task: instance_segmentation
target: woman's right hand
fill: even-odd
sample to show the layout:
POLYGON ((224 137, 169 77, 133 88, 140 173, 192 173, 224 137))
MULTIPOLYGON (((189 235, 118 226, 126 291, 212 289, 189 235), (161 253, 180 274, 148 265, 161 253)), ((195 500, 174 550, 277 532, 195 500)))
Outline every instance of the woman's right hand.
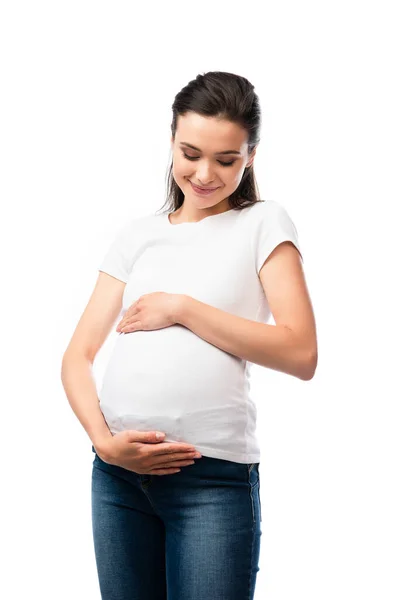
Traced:
POLYGON ((124 430, 107 439, 100 449, 95 448, 96 452, 103 461, 113 465, 119 466, 140 474, 163 475, 172 474, 180 471, 180 467, 194 464, 196 449, 190 444, 178 442, 165 442, 157 439, 155 431, 146 432, 134 430, 124 430))

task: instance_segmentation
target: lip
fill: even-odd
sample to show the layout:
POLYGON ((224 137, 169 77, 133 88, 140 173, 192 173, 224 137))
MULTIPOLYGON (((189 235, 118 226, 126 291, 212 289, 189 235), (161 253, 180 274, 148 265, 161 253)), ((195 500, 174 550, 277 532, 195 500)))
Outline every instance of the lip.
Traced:
POLYGON ((195 192, 203 194, 209 194, 218 189, 219 189, 219 187, 213 188, 202 188, 194 184, 189 180, 195 192))

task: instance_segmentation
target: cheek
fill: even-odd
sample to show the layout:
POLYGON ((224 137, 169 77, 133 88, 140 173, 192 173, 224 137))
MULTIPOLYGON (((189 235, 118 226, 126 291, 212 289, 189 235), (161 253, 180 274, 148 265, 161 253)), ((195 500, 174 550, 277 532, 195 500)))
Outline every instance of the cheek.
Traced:
POLYGON ((242 178, 243 172, 241 168, 240 167, 238 168, 233 167, 229 168, 226 168, 227 173, 225 174, 224 179, 225 180, 227 184, 237 187, 239 184, 242 178))
POLYGON ((234 180, 235 184, 235 185, 239 185, 242 179, 244 172, 244 166, 240 165, 237 169, 235 169, 232 174, 232 179, 234 180))
POLYGON ((175 159, 174 157, 173 168, 173 173, 176 178, 181 178, 186 176, 192 172, 193 168, 190 162, 183 160, 179 158, 175 159))

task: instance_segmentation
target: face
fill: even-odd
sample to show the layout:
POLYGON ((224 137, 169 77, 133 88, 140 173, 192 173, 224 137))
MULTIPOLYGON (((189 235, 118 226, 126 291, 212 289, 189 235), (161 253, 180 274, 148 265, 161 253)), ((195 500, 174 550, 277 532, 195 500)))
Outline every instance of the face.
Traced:
POLYGON ((185 196, 185 205, 188 203, 198 209, 214 207, 221 202, 228 208, 227 198, 236 190, 239 185, 246 167, 250 166, 254 160, 255 150, 249 156, 247 149, 248 132, 236 124, 226 120, 219 120, 214 117, 205 117, 196 113, 191 112, 178 118, 175 140, 171 139, 171 145, 173 157, 173 177, 185 196), (192 184, 206 188, 218 188, 205 195, 201 194, 193 188, 192 184))

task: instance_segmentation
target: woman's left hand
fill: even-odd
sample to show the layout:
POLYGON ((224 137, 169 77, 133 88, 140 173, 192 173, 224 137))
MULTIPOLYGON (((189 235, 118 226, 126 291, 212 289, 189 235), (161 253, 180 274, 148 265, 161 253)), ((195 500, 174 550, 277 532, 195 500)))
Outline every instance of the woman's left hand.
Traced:
POLYGON ((168 327, 177 323, 177 319, 183 298, 182 294, 172 294, 164 292, 153 292, 142 296, 128 308, 124 316, 117 326, 116 331, 124 333, 127 333, 139 330, 154 330, 168 327))

